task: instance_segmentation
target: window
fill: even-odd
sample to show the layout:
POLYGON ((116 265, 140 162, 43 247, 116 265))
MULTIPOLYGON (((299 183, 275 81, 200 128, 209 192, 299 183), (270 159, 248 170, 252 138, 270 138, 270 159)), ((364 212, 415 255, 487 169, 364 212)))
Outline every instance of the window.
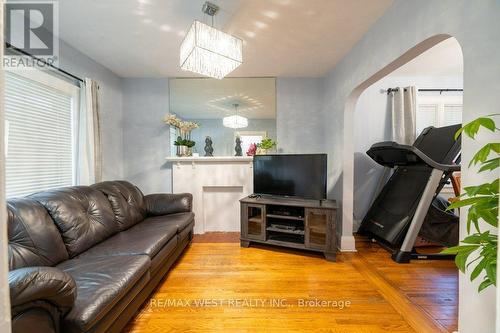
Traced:
POLYGON ((263 139, 267 137, 267 132, 263 131, 257 131, 259 132, 251 131, 238 131, 240 132, 235 132, 235 138, 240 137, 242 144, 241 143, 243 155, 245 155, 249 148, 251 144, 255 143, 256 144, 260 143, 263 139))
MULTIPOLYGON (((416 116, 416 123, 417 137, 422 131, 422 130, 429 126, 440 127, 462 123, 462 111, 463 107, 462 102, 462 96, 423 96, 419 95, 416 116)), ((454 191, 450 183, 444 186, 441 195, 448 195, 454 191)))
POLYGON ((79 88, 69 83, 44 72, 36 70, 25 71, 6 72, 5 79, 5 104, 6 130, 6 193, 7 197, 22 196, 56 187, 75 185, 75 156, 76 138, 75 121, 78 110, 79 97, 79 88))
POLYGON ((462 123, 462 96, 419 96, 416 117, 416 123, 417 137, 421 132, 422 130, 429 126, 440 127, 462 123))

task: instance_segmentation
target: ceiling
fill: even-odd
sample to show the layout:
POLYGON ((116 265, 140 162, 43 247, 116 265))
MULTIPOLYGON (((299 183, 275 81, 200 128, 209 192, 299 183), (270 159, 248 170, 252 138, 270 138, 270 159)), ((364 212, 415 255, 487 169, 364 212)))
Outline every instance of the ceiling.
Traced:
MULTIPOLYGON (((244 63, 230 75, 235 77, 278 76, 323 76, 346 54, 393 2, 393 0, 351 0, 347 1, 333 0, 211 0, 222 8, 216 17, 215 26, 244 39, 244 63)), ((179 45, 194 19, 206 20, 201 12, 203 0, 65 0, 59 2, 60 22, 59 35, 66 42, 123 77, 185 77, 194 76, 179 69, 179 45)))
POLYGON ((455 38, 449 38, 431 48, 390 74, 392 76, 463 76, 463 56, 461 48, 458 42, 455 38))
POLYGON ((253 119, 276 119, 276 80, 273 78, 226 78, 222 80, 200 78, 186 79, 180 79, 171 79, 169 83, 170 94, 169 95, 171 112, 185 119, 220 119, 224 117, 235 113, 235 109, 234 104, 238 104, 238 115, 253 119))

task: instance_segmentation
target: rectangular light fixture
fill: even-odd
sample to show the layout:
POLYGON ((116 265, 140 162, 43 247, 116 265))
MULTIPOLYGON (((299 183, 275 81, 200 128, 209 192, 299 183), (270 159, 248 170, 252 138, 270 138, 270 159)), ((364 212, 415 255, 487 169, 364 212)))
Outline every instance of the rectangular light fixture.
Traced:
POLYGON ((180 48, 180 65, 182 69, 203 75, 219 79, 223 78, 235 69, 242 64, 242 40, 198 21, 195 20, 183 41, 180 48))

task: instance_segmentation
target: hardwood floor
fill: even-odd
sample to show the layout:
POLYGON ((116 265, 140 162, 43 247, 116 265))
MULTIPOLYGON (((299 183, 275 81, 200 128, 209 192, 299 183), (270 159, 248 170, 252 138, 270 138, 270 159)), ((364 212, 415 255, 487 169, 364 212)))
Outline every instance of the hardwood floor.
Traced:
POLYGON ((130 333, 151 332, 307 332, 311 331, 352 333, 395 332, 451 332, 457 329, 458 273, 451 261, 417 261, 410 264, 399 265, 391 261, 388 254, 376 244, 358 239, 359 253, 341 253, 336 263, 328 262, 319 254, 253 245, 249 248, 240 248, 237 234, 226 234, 195 236, 194 241, 134 320, 123 330, 130 333))

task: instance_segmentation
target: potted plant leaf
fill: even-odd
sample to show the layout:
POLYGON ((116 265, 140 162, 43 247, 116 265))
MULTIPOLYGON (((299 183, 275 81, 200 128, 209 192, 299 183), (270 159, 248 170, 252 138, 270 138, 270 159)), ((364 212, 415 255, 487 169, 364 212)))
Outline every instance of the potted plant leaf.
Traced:
MULTIPOLYGON (((474 155, 468 167, 478 166, 478 173, 489 172, 496 172, 493 181, 473 186, 464 187, 464 193, 460 195, 459 200, 451 204, 448 209, 468 207, 466 227, 468 236, 464 238, 458 246, 446 249, 443 253, 456 254, 455 263, 462 273, 470 270, 470 281, 474 280, 484 273, 482 280, 478 288, 479 292, 491 286, 496 286, 498 231, 499 180, 498 170, 500 163, 500 142, 489 142, 474 155)), ((474 140, 479 130, 488 130, 495 133, 500 132, 492 118, 498 114, 479 118, 463 126, 456 134, 455 139, 462 133, 474 140)))
POLYGON ((257 154, 260 155, 264 155, 268 153, 268 151, 276 147, 277 146, 277 142, 269 138, 263 138, 261 142, 257 144, 257 154))

